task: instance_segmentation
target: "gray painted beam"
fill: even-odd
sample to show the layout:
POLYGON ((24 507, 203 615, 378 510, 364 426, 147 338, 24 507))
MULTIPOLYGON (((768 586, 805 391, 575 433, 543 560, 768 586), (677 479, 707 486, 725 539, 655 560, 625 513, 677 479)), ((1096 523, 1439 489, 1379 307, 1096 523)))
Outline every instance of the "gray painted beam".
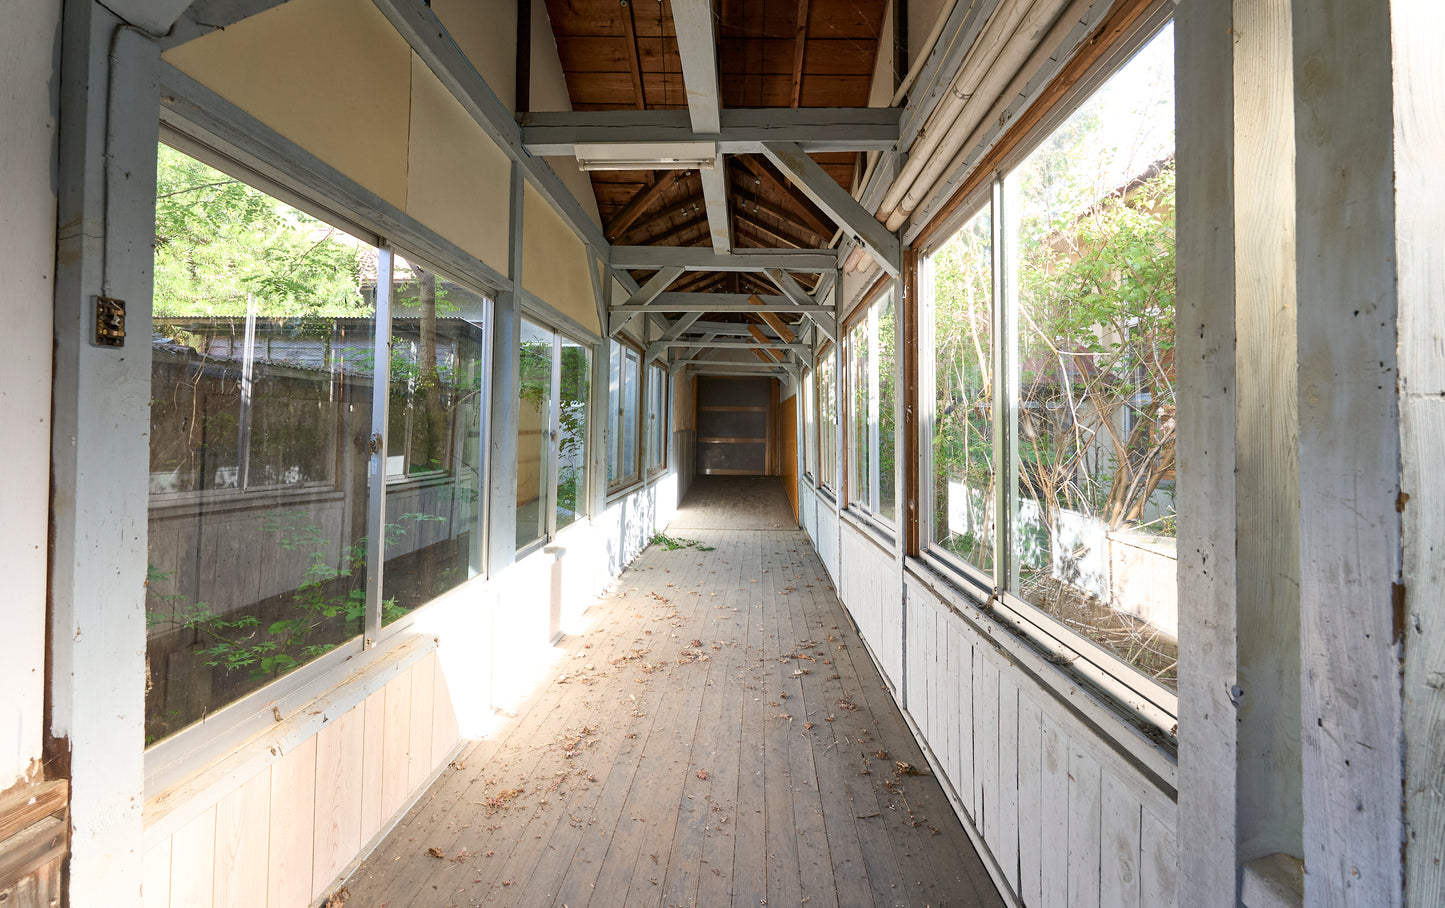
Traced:
POLYGON ((690 121, 694 132, 707 135, 717 135, 721 129, 720 111, 721 107, 716 50, 717 44, 711 0, 676 0, 672 5, 673 19, 688 103, 690 121))
MULTIPOLYGON (((709 301, 693 301, 671 302, 667 300, 673 294, 666 294, 657 302, 646 306, 614 307, 613 313, 668 312, 758 313, 765 312, 801 314, 815 317, 821 315, 832 316, 832 308, 824 306, 800 307, 789 303, 756 305, 745 302, 733 303, 716 303, 709 301)), ((705 296, 722 294, 701 294, 705 296)), ((690 294, 678 294, 683 297, 690 294)))
POLYGON ((844 189, 795 143, 766 142, 763 147, 764 154, 814 202, 841 227, 858 238, 873 257, 895 278, 901 275, 900 245, 897 237, 893 234, 844 189))
POLYGON ((653 347, 678 348, 690 348, 703 347, 715 349, 780 350, 801 353, 808 352, 806 347, 800 344, 785 344, 780 341, 769 344, 762 344, 751 340, 699 339, 682 338, 670 341, 658 341, 653 347))
POLYGON ((699 175, 702 185, 712 248, 715 254, 727 254, 732 252, 731 229, 729 211, 728 188, 728 178, 723 155, 717 152, 714 156, 714 167, 709 170, 699 170, 699 175))
POLYGON ((837 252, 833 250, 750 250, 746 253, 720 255, 708 248, 681 247, 613 246, 611 250, 611 266, 617 269, 655 269, 670 266, 678 266, 690 271, 764 271, 768 268, 781 268, 791 271, 818 273, 832 271, 838 264, 837 252))
POLYGON ((372 0, 377 7, 467 112, 513 161, 522 166, 529 181, 585 242, 602 253, 610 246, 599 228, 584 211, 577 200, 545 161, 532 157, 523 147, 520 128, 511 113, 498 99, 423 0, 372 0))
POLYGON ((661 269, 644 285, 634 292, 622 306, 615 306, 610 317, 607 332, 609 336, 614 336, 628 327, 639 313, 649 311, 646 307, 673 283, 682 272, 682 268, 674 266, 661 269))
POLYGON ((521 131, 523 144, 529 153, 539 156, 574 155, 576 144, 620 146, 715 141, 720 154, 762 153, 762 143, 772 141, 797 143, 805 152, 869 151, 890 149, 898 139, 900 111, 894 108, 803 108, 795 109, 721 110, 721 132, 715 135, 694 132, 687 112, 626 110, 585 112, 526 113, 521 131))
MULTIPOLYGON (((490 387, 488 464, 489 468, 486 510, 487 576, 494 576, 514 561, 516 532, 517 438, 521 295, 513 289, 499 295, 494 303, 490 387)), ((523 274, 523 222, 525 187, 521 165, 514 161, 511 167, 511 182, 509 224, 509 261, 512 274, 523 274)))

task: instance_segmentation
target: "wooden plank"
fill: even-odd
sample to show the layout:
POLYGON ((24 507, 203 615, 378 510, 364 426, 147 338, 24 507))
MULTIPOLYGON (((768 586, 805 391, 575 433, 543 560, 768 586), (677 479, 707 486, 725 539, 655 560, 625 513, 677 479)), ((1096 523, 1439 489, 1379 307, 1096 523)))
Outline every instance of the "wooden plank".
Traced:
POLYGON ((1015 890, 1025 905, 1042 905, 1043 874, 1042 829, 1045 813, 1054 811, 1043 798, 1043 782, 1042 763, 1043 753, 1042 710, 1032 697, 1021 690, 1019 697, 1018 780, 1018 880, 1015 890))
POLYGON ((371 695, 360 707, 363 726, 361 784, 361 841, 367 842, 380 830, 387 816, 383 811, 385 692, 385 688, 371 695))
POLYGON ((957 739, 954 749, 956 757, 956 773, 953 777, 955 791, 970 819, 979 826, 978 804, 976 800, 974 736, 975 725, 974 702, 975 653, 972 644, 955 628, 954 633, 955 652, 961 656, 955 663, 954 682, 957 711, 957 739))
POLYGON ((267 868, 267 905, 308 905, 317 893, 313 889, 314 866, 313 860, 316 792, 317 749, 316 738, 312 737, 271 766, 269 798, 269 838, 267 868))
POLYGON ((1130 908, 1137 908, 1141 903, 1140 850, 1141 808, 1128 790, 1115 781, 1112 771, 1102 772, 1100 844, 1100 904, 1130 908))
MULTIPOLYGON (((215 904, 232 908, 266 904, 269 871, 268 862, 271 819, 271 773, 269 768, 259 773, 222 799, 214 808, 213 823, 215 904)), ((174 838, 172 867, 178 870, 177 862, 182 860, 180 840, 185 833, 178 831, 174 838)), ((184 905, 173 894, 173 904, 184 905)))
POLYGON ((217 809, 213 807, 203 812, 172 836, 170 892, 170 904, 177 907, 195 905, 202 906, 214 904, 218 894, 215 876, 217 861, 217 809))
POLYGON ((1168 908, 1178 903, 1180 894, 1178 889, 1179 869, 1174 822, 1163 822, 1146 809, 1141 812, 1140 841, 1140 905, 1168 908))
POLYGON ((990 848, 1014 891, 1019 889, 1019 797, 1020 786, 1018 773, 1019 759, 1019 710, 1020 692, 1012 671, 1000 671, 999 682, 998 748, 997 784, 999 794, 994 835, 989 840, 990 848))
POLYGON ((432 748, 433 729, 431 723, 433 715, 432 699, 435 689, 436 657, 434 651, 412 667, 412 690, 408 748, 410 755, 407 785, 408 792, 415 791, 430 774, 434 766, 432 748))
POLYGON ((20 786, 0 802, 0 843, 47 817, 62 814, 68 809, 69 784, 65 781, 51 781, 29 786, 20 786))
POLYGON ((980 831, 993 850, 999 834, 1001 793, 999 789, 999 671, 982 651, 975 660, 976 686, 975 714, 977 718, 975 733, 976 772, 975 783, 978 793, 979 813, 978 818, 980 831))
POLYGON ((1071 746, 1067 752, 1069 782, 1068 803, 1069 821, 1067 851, 1067 904, 1072 908, 1097 908, 1101 905, 1100 880, 1101 778, 1099 763, 1081 748, 1071 746))
POLYGON ((142 879, 142 896, 144 908, 169 908, 170 900, 171 858, 172 838, 167 838, 160 843, 147 850, 143 858, 142 879))
POLYGON ((456 748, 460 735, 459 726, 446 670, 446 663, 439 650, 436 659, 436 666, 432 699, 432 740, 431 744, 433 768, 456 748))
POLYGON ((1070 811, 1061 808, 1069 804, 1069 747, 1067 739, 1051 715, 1041 714, 1040 798, 1043 803, 1052 807, 1041 815, 1040 842, 1040 905, 1067 905, 1070 811))
POLYGON ((316 736, 316 787, 314 820, 312 894, 318 894, 323 891, 358 853, 364 841, 362 835, 365 729, 365 707, 358 705, 339 717, 316 736))
POLYGON ((383 824, 395 815, 404 803, 410 791, 410 747, 412 672, 409 670, 388 683, 384 689, 384 700, 381 763, 381 815, 383 824))
POLYGON ((609 241, 614 241, 636 221, 667 188, 674 184, 675 180, 665 174, 660 177, 654 177, 652 183, 641 188, 618 214, 607 224, 606 235, 609 241))
POLYGON ((1181 887, 1197 905, 1229 903, 1237 899, 1237 861, 1220 857, 1237 853, 1237 715, 1230 688, 1237 681, 1236 499, 1235 304, 1232 281, 1221 287, 1217 275, 1235 273, 1233 232, 1218 230, 1219 223, 1233 223, 1233 130, 1219 130, 1219 124, 1234 122, 1232 4, 1184 4, 1176 14, 1178 215, 1176 324, 1199 327, 1177 332, 1177 395, 1195 403, 1178 415, 1177 473, 1196 479, 1180 484, 1176 505, 1179 515, 1178 557, 1180 637, 1194 642, 1181 647, 1179 671, 1179 808, 1191 820, 1179 829, 1181 887))
POLYGON ((800 104, 805 58, 808 47, 807 37, 808 29, 809 0, 798 0, 798 10, 797 25, 794 41, 794 59, 792 71, 792 88, 791 107, 798 108, 800 104))
POLYGON ((1309 317, 1298 319, 1300 589, 1302 696, 1303 849, 1306 904, 1336 906, 1368 901, 1379 906, 1403 905, 1405 882, 1400 846, 1404 833, 1400 755, 1405 745, 1400 685, 1401 657, 1412 591, 1400 584, 1400 461, 1395 157, 1389 10, 1374 7, 1356 9, 1334 0, 1293 16, 1296 152, 1298 298, 1309 302, 1309 317))

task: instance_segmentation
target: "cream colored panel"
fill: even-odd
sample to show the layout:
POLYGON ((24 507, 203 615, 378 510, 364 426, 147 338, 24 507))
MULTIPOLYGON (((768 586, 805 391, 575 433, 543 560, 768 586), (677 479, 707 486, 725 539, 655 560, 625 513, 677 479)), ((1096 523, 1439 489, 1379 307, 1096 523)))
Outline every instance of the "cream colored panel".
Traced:
POLYGON ((417 56, 412 56, 412 97, 406 213, 502 273, 509 271, 508 250, 510 161, 417 56))
MULTIPOLYGON (((530 96, 530 108, 534 111, 568 111, 572 110, 569 92, 545 3, 532 3, 533 17, 531 32, 532 42, 530 96)), ((578 168, 575 157, 569 156, 548 157, 548 162, 594 223, 602 225, 590 177, 578 168)))
POLYGON ((392 204, 405 209, 410 82, 409 48, 372 3, 365 0, 294 0, 167 52, 164 59, 392 204))
POLYGON ((596 307, 589 275, 590 259, 585 245, 530 184, 526 187, 523 221, 523 287, 582 325, 598 330, 596 307))
POLYGON ((512 0, 432 0, 431 9, 495 95, 509 111, 515 111, 515 93, 517 4, 512 0))

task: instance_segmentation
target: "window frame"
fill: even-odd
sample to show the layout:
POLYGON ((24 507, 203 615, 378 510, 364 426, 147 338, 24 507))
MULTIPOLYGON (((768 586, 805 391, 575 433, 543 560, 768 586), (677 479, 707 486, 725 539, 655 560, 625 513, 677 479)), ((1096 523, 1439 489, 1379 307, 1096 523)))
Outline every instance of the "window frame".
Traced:
POLYGON ((670 405, 670 376, 665 366, 656 360, 647 364, 644 371, 645 398, 647 403, 645 419, 649 424, 646 434, 647 438, 646 475, 649 479, 665 472, 668 466, 668 436, 670 405))
POLYGON ((627 339, 619 336, 610 339, 609 354, 608 440, 607 465, 609 472, 615 467, 618 475, 607 479, 606 493, 610 496, 640 483, 646 478, 642 465, 647 439, 642 429, 645 400, 643 393, 644 372, 643 351, 627 339), (618 397, 614 405, 611 386, 611 361, 614 350, 618 355, 618 397), (630 431, 633 445, 631 463, 627 472, 622 471, 626 457, 626 438, 623 431, 630 431), (633 415, 630 426, 624 425, 628 394, 632 395, 633 415), (637 366, 636 379, 630 384, 627 379, 627 365, 630 359, 637 366))
MULTIPOLYGON (((270 178, 232 153, 195 141, 179 124, 163 122, 158 143, 224 174, 279 203, 288 205, 342 232, 375 251, 378 264, 373 333, 369 347, 374 360, 371 427, 375 443, 371 456, 382 481, 369 483, 365 496, 368 549, 365 612, 361 632, 239 697, 220 704, 202 718, 144 747, 147 795, 232 750, 262 726, 271 724, 272 707, 281 702, 299 706, 344 665, 387 657, 409 634, 418 612, 441 597, 434 597, 389 624, 382 625, 382 578, 385 572, 385 549, 382 542, 386 495, 400 485, 424 485, 455 473, 455 459, 446 470, 414 476, 388 477, 386 472, 390 408, 390 352, 396 279, 395 262, 398 255, 426 263, 438 276, 478 295, 481 303, 480 326, 484 353, 480 368, 482 384, 477 393, 475 420, 483 477, 489 474, 490 393, 496 290, 476 280, 458 278, 456 269, 432 267, 426 258, 408 253, 409 242, 392 243, 339 213, 309 190, 286 185, 301 178, 270 178)), ((313 501, 343 495, 334 472, 329 480, 277 485, 247 483, 243 489, 148 493, 148 512, 162 512, 194 506, 202 495, 221 510, 246 507, 256 494, 286 489, 313 501)), ((484 568, 467 579, 485 578, 494 566, 482 564, 489 529, 485 514, 486 485, 483 478, 473 532, 475 561, 484 568)), ((328 439, 328 458, 333 460, 341 442, 334 434, 328 439)))
MULTIPOLYGON (((882 507, 882 478, 883 418, 881 392, 882 384, 879 325, 885 307, 892 304, 895 323, 894 363, 896 367, 902 352, 897 345, 899 313, 897 284, 893 278, 884 277, 871 286, 843 328, 844 390, 848 404, 845 408, 844 474, 847 478, 846 511, 861 516, 887 534, 897 533, 898 482, 894 476, 894 519, 884 515, 882 507), (867 413, 863 421, 861 442, 867 447, 867 495, 865 501, 854 484, 855 473, 853 433, 854 368, 854 336, 859 327, 867 347, 866 368, 866 399, 867 413)), ((895 445, 895 469, 901 452, 896 443, 900 423, 894 415, 895 445)), ((902 389, 895 376, 893 383, 895 401, 902 389)))
POLYGON ((1172 21, 1169 9, 1162 5, 1110 48, 1056 103, 991 164, 984 178, 955 197, 948 210, 926 226, 915 247, 918 253, 919 331, 919 415, 915 431, 919 455, 919 560, 940 577, 957 584, 968 596, 987 603, 989 614, 1042 650, 1053 661, 1105 692, 1113 702, 1161 733, 1164 741, 1177 742, 1178 695, 1116 655, 1022 598, 1010 584, 1010 505, 1017 497, 1016 488, 1010 495, 1010 460, 1017 457, 1018 375, 1016 297, 1011 239, 1006 233, 1009 213, 1004 180, 1172 21), (982 210, 990 210, 992 287, 991 320, 993 378, 999 386, 991 420, 996 468, 993 491, 996 515, 993 571, 985 572, 932 542, 934 501, 932 439, 936 394, 935 325, 932 272, 932 256, 982 210))
POLYGON ((840 446, 838 407, 839 381, 838 374, 841 367, 840 346, 836 341, 828 340, 819 348, 814 373, 816 377, 817 399, 818 489, 836 498, 840 492, 838 470, 840 446), (824 407, 830 404, 831 413, 824 407))

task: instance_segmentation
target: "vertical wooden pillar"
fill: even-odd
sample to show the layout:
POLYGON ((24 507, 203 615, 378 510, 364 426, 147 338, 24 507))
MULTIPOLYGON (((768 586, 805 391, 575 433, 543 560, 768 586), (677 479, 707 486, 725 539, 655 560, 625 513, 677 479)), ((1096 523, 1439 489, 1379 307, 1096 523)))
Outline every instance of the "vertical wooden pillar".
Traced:
POLYGON ((68 873, 71 905, 140 906, 144 761, 145 603, 152 251, 159 107, 157 46, 90 0, 70 0, 65 6, 62 45, 58 250, 55 295, 55 366, 52 459, 51 660, 48 696, 49 755, 58 767, 69 762, 72 828, 76 829, 68 873), (123 348, 95 346, 97 294, 125 300, 127 336, 123 348))
MULTIPOLYGON (((1299 444, 1305 904, 1397 906, 1403 902, 1401 654, 1409 592, 1401 583, 1401 519, 1395 184, 1390 5, 1333 0, 1299 3, 1293 25, 1298 222, 1299 360, 1299 444)), ((1432 94, 1437 116, 1442 85, 1437 83, 1406 87, 1432 94)), ((1434 256, 1440 255, 1439 236, 1433 238, 1434 256)))
POLYGON ((1445 443, 1445 360, 1440 353, 1445 332, 1445 261, 1440 242, 1445 230, 1445 116, 1441 116, 1445 82, 1445 19, 1431 2, 1395 2, 1391 7, 1394 79, 1395 223, 1398 272, 1400 428, 1402 473, 1400 503, 1403 541, 1402 592, 1405 609, 1404 731, 1405 743, 1406 905, 1416 908, 1437 904, 1445 882, 1445 758, 1445 608, 1445 573, 1440 567, 1445 528, 1445 470, 1440 469, 1445 443))
POLYGON ((494 576, 512 562, 515 554, 516 527, 518 390, 523 250, 523 215, 525 199, 525 179, 520 165, 514 161, 511 165, 511 186, 509 224, 509 275, 513 285, 498 296, 493 308, 493 323, 489 429, 488 536, 488 576, 494 576))

